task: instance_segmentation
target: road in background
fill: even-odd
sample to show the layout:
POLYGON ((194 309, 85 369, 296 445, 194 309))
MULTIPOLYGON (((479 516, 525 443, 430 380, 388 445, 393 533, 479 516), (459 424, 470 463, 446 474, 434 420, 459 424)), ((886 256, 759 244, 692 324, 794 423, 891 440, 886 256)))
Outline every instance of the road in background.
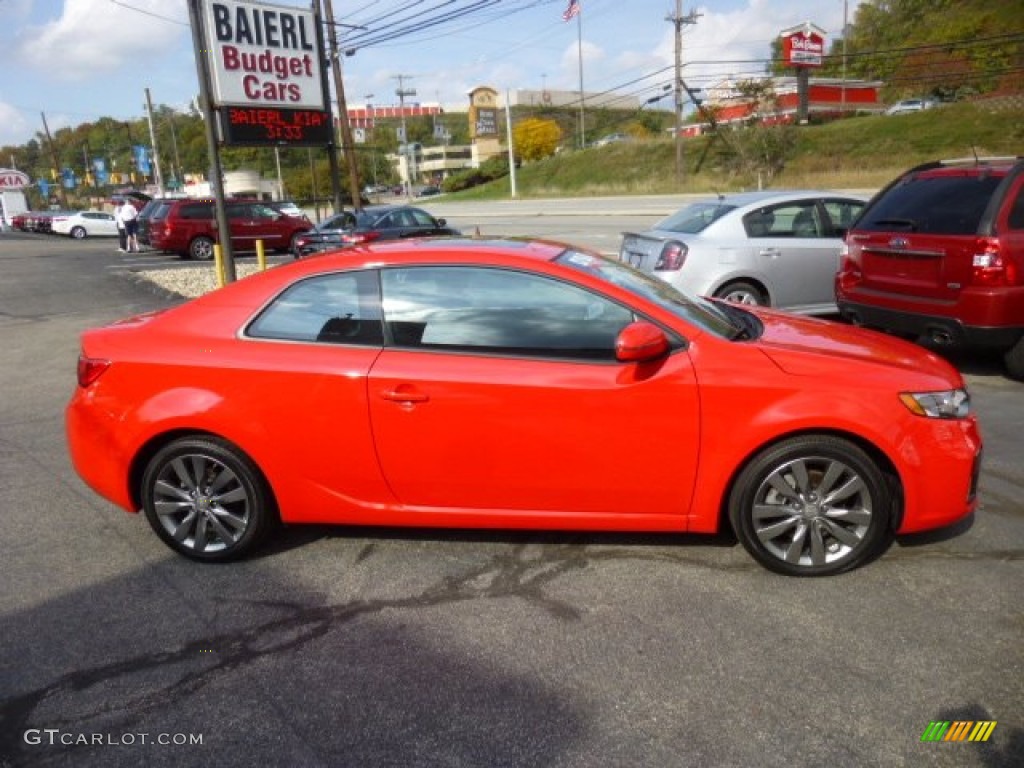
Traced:
MULTIPOLYGON (((202 566, 172 555, 140 518, 114 508, 87 489, 71 469, 64 446, 63 409, 74 386, 79 331, 87 327, 175 303, 135 276, 145 258, 115 253, 111 242, 0 234, 0 551, 0 766, 440 766, 758 766, 833 765, 986 767, 1018 765, 1024 750, 1024 589, 1024 470, 1019 457, 1024 424, 1024 385, 1006 380, 991 359, 961 358, 987 441, 980 514, 958 531, 901 539, 875 562, 850 574, 826 580, 789 579, 765 572, 728 537, 605 535, 331 528, 292 528, 257 558, 226 566, 202 566), (923 731, 934 721, 997 721, 986 743, 922 743, 923 731)), ((517 209, 508 218, 461 211, 466 221, 528 221, 535 234, 611 229, 600 217, 531 215, 517 209)), ((671 481, 671 456, 652 456, 652 481, 671 481)), ((643 451, 645 446, 609 444, 608 451, 643 451)), ((338 424, 339 454, 343 454, 345 425, 338 424)))
POLYGON ((541 200, 513 200, 478 202, 451 202, 440 199, 415 203, 436 216, 445 218, 449 225, 471 235, 479 233, 485 236, 540 236, 589 247, 609 255, 617 254, 623 231, 645 230, 683 205, 690 199, 707 195, 576 198, 541 200))

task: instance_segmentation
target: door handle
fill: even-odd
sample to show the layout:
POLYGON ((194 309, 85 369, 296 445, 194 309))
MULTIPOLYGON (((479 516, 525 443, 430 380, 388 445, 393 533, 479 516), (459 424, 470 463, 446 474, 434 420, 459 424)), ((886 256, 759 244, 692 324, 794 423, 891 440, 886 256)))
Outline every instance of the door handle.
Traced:
POLYGON ((777 248, 764 248, 759 251, 759 255, 774 258, 780 255, 780 250, 777 248))
POLYGON ((428 395, 399 387, 400 388, 382 391, 381 396, 386 400, 402 403, 412 403, 427 402, 429 399, 428 395))

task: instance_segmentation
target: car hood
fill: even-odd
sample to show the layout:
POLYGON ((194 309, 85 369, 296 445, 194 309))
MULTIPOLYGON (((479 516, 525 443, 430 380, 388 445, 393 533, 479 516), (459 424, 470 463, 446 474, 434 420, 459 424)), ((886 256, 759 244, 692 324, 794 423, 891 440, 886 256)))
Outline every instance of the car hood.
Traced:
POLYGON ((851 386, 857 386, 857 376, 870 368, 902 371, 908 386, 932 388, 936 391, 964 386, 962 377, 950 363, 931 351, 912 343, 877 332, 837 322, 757 308, 754 312, 765 327, 758 342, 763 352, 782 370, 795 375, 820 375, 824 367, 822 358, 828 356, 834 371, 836 358, 846 358, 850 363, 849 375, 851 386))

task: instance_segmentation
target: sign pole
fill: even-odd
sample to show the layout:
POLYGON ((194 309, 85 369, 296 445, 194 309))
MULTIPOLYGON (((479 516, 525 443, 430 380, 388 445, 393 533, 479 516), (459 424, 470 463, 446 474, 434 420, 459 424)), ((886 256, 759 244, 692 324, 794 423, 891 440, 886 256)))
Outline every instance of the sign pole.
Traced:
POLYGON ((341 52, 338 46, 332 0, 324 0, 328 26, 329 53, 337 98, 339 123, 341 128, 342 146, 347 165, 350 192, 353 208, 358 211, 362 209, 357 165, 351 128, 349 121, 340 61, 341 52))
MULTIPOLYGON (((321 63, 321 87, 323 103, 329 122, 332 127, 330 139, 326 147, 329 161, 329 172, 332 190, 334 214, 338 214, 343 210, 342 189, 340 174, 340 165, 338 159, 338 143, 336 133, 333 129, 333 119, 327 74, 329 64, 329 54, 325 54, 323 28, 324 18, 320 0, 316 0, 313 7, 314 18, 316 23, 317 52, 321 63)), ((327 19, 328 24, 333 23, 333 19, 327 19)))
POLYGON ((199 6, 200 0, 188 0, 189 13, 200 89, 200 106, 203 111, 206 137, 211 164, 211 187, 213 191, 219 239, 222 251, 225 281, 230 283, 236 281, 236 271, 224 195, 222 167, 214 122, 216 116, 210 98, 211 91, 208 52, 204 50, 202 20, 199 6))

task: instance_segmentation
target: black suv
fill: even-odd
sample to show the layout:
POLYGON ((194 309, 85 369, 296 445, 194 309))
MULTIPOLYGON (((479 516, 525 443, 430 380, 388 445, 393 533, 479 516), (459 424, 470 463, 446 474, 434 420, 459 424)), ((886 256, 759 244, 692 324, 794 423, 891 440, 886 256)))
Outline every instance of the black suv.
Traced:
POLYGON ((995 349, 1002 353, 1010 377, 1024 380, 1024 158, 976 159, 934 162, 910 169, 876 195, 848 231, 836 280, 837 304, 842 315, 854 323, 927 340, 940 347, 953 345, 995 349))

